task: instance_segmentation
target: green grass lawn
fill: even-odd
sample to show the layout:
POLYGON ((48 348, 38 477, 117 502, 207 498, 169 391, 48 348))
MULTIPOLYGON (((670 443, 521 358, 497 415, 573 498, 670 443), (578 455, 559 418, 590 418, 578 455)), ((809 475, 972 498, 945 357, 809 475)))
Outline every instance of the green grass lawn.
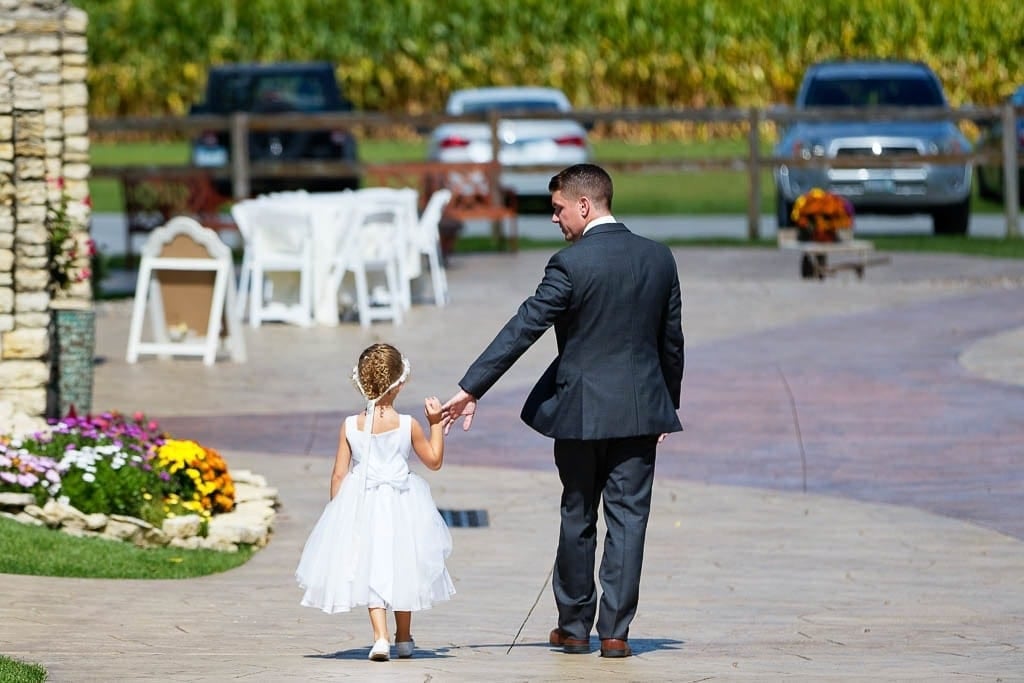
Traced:
POLYGON ((0 683, 41 683, 47 679, 47 672, 43 667, 37 664, 31 664, 0 655, 0 683))
MULTIPOLYGON (((744 214, 747 210, 748 180, 746 173, 741 171, 710 170, 678 173, 631 171, 615 173, 615 209, 625 215, 673 215, 744 214)), ((739 158, 745 155, 745 142, 740 140, 686 143, 670 141, 645 144, 635 144, 618 141, 600 141, 593 144, 597 163, 619 163, 707 158, 739 158)), ((93 166, 187 164, 188 144, 184 142, 158 143, 94 143, 91 149, 93 166)), ((361 143, 361 158, 369 163, 424 160, 426 154, 425 142, 421 141, 366 140, 361 143)), ((123 208, 123 200, 118 182, 114 179, 96 178, 89 182, 94 210, 101 212, 117 212, 123 208)), ((761 179, 761 213, 772 213, 774 209, 774 190, 770 171, 765 170, 761 179)), ((975 198, 974 209, 980 212, 1000 212, 1001 206, 975 198)))
POLYGON ((139 548, 127 543, 93 538, 77 538, 49 528, 30 526, 8 519, 0 518, 0 573, 64 577, 154 579, 170 579, 189 578, 222 572, 244 564, 255 551, 243 546, 236 554, 209 550, 187 550, 171 548, 139 548))

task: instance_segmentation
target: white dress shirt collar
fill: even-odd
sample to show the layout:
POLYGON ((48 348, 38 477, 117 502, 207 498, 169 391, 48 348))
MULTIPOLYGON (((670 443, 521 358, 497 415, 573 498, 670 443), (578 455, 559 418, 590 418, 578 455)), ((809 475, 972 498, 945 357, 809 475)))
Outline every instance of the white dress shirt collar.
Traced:
POLYGON ((586 225, 581 236, 584 235, 592 228, 599 225, 619 222, 611 215, 606 215, 593 220, 586 225))

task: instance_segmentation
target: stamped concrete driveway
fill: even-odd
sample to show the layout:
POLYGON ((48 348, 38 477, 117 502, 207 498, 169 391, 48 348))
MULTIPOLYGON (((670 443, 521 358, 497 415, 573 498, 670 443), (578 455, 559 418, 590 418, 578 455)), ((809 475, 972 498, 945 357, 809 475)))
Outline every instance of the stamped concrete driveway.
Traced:
MULTIPOLYGON (((683 286, 687 360, 681 416, 686 432, 667 439, 659 454, 658 476, 842 496, 860 500, 909 505, 979 523, 1024 539, 1024 378, 1011 348, 989 361, 989 375, 1006 366, 1005 382, 982 379, 961 366, 960 355, 994 335, 1024 327, 1024 262, 955 256, 894 254, 891 265, 869 269, 863 281, 850 275, 821 282, 799 280, 794 255, 764 250, 676 249, 683 286)), ((359 349, 378 338, 395 342, 413 358, 412 396, 451 393, 460 374, 537 282, 548 253, 526 252, 516 256, 459 257, 450 272, 456 304, 443 310, 418 305, 405 326, 376 325, 368 334, 350 324, 334 329, 297 330, 278 325, 247 333, 253 358, 248 367, 223 364, 212 373, 185 363, 180 378, 194 382, 237 382, 242 388, 231 401, 205 407, 202 400, 156 402, 167 428, 230 449, 286 454, 333 453, 339 419, 359 406, 344 377, 359 349)), ((530 432, 518 419, 519 408, 529 386, 554 352, 549 333, 486 395, 473 431, 449 439, 451 462, 532 469, 551 469, 549 441, 530 432)))

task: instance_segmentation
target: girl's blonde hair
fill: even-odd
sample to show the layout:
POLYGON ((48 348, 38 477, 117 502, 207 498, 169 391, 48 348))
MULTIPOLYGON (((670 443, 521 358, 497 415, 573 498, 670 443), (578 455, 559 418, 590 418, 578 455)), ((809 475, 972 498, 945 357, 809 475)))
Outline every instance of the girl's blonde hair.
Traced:
POLYGON ((409 366, 408 361, 394 346, 384 343, 378 343, 370 346, 363 351, 353 372, 353 382, 366 400, 375 401, 408 378, 409 366))

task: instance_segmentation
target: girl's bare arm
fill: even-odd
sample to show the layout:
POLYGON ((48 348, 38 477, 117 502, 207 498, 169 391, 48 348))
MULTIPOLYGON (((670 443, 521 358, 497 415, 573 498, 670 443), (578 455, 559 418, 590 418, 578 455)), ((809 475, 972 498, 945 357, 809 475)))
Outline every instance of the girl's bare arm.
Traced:
POLYGON ((432 470, 437 470, 441 468, 443 462, 444 448, 444 437, 442 419, 441 403, 437 397, 430 397, 424 400, 424 410, 429 426, 429 437, 423 430, 418 421, 413 420, 411 429, 413 449, 425 466, 432 470))
POLYGON ((339 490, 344 479, 348 473, 351 459, 351 452, 345 434, 345 426, 343 422, 339 432, 339 441, 334 464, 331 477, 330 490, 330 499, 334 498, 339 490))

